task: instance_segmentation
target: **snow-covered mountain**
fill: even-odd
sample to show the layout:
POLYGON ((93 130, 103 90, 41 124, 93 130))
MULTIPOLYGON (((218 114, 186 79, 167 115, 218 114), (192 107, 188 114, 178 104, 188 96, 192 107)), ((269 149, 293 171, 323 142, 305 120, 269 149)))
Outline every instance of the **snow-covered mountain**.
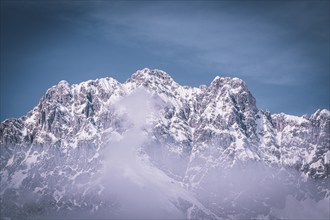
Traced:
POLYGON ((0 125, 0 145, 1 155, 0 168, 1 186, 0 190, 1 218, 164 218, 193 218, 204 219, 237 218, 325 218, 329 215, 330 133, 330 111, 318 110, 310 116, 299 117, 283 114, 272 114, 257 108, 255 99, 240 78, 216 77, 209 86, 195 88, 179 85, 166 73, 160 70, 143 69, 136 72, 123 84, 112 78, 104 78, 71 85, 63 80, 48 90, 34 109, 21 118, 4 120, 0 125))

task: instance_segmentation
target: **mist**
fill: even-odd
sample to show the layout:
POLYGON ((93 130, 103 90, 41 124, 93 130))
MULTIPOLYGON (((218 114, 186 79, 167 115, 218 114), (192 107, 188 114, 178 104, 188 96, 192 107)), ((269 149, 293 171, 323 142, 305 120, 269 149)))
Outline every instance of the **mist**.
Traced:
POLYGON ((317 198, 316 193, 318 187, 322 184, 326 184, 328 180, 304 180, 299 171, 291 168, 286 168, 270 167, 261 162, 252 162, 237 165, 229 169, 224 170, 218 167, 209 169, 208 174, 201 178, 199 182, 198 187, 193 189, 200 201, 212 210, 211 211, 219 216, 233 217, 235 219, 253 219, 257 218, 264 219, 328 219, 330 214, 329 209, 329 201, 327 198, 319 200, 312 199, 308 195, 313 195, 317 198))
MULTIPOLYGON (((119 211, 115 214, 115 218, 171 218, 180 219, 185 217, 172 203, 169 196, 166 191, 166 184, 170 183, 169 178, 150 163, 148 156, 143 151, 142 145, 146 142, 148 132, 151 128, 152 118, 160 116, 157 107, 161 101, 154 97, 143 88, 138 88, 129 95, 115 103, 114 109, 116 114, 128 128, 124 133, 110 136, 110 140, 103 153, 104 157, 103 168, 101 172, 100 182, 106 187, 102 192, 103 196, 113 196, 117 197, 121 206, 119 211)), ((106 214, 105 218, 110 217, 106 214)))

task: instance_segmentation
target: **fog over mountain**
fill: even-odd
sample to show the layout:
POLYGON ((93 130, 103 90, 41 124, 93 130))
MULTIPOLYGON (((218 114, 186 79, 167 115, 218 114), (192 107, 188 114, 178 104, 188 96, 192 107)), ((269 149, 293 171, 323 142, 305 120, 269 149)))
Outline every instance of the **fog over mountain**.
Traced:
POLYGON ((202 85, 198 88, 178 85, 165 71, 146 69, 135 72, 124 84, 112 78, 97 79, 71 85, 64 80, 47 90, 37 106, 21 118, 4 120, 0 125, 0 143, 1 157, 0 168, 1 186, 0 191, 1 219, 36 219, 69 218, 88 219, 95 218, 116 219, 120 218, 183 219, 329 219, 330 129, 330 111, 318 109, 313 115, 300 117, 284 114, 274 114, 257 108, 256 101, 244 81, 238 78, 217 77, 208 85, 202 85))

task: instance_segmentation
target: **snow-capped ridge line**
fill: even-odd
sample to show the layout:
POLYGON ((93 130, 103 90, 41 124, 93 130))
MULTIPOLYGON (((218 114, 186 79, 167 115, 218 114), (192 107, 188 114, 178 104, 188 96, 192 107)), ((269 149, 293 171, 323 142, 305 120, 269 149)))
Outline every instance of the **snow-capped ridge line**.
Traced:
MULTIPOLYGON (((166 204, 191 219, 236 218, 259 218, 256 213, 262 210, 264 216, 270 213, 272 204, 278 202, 266 199, 270 189, 274 188, 272 174, 267 173, 255 182, 250 176, 256 174, 255 168, 264 167, 266 172, 275 169, 282 174, 291 169, 296 176, 288 177, 289 183, 288 187, 293 190, 282 195, 276 191, 281 201, 289 193, 300 198, 310 198, 316 200, 328 199, 330 194, 326 184, 329 179, 330 130, 330 111, 325 109, 318 110, 309 117, 305 116, 300 117, 286 114, 272 114, 257 108, 256 101, 244 81, 238 78, 222 77, 217 76, 210 84, 197 87, 183 86, 177 83, 164 71, 145 68, 136 72, 126 82, 121 83, 110 77, 95 79, 71 85, 64 80, 49 88, 36 107, 19 119, 8 119, 0 124, 0 154, 1 199, 14 202, 6 203, 14 206, 0 207, 2 212, 9 216, 19 207, 24 208, 17 199, 25 190, 36 193, 47 201, 41 200, 40 207, 44 203, 61 210, 75 209, 79 210, 83 207, 111 209, 113 202, 102 196, 102 192, 107 186, 107 182, 94 184, 106 161, 113 165, 105 179, 111 181, 111 177, 119 177, 118 189, 122 188, 121 175, 133 182, 122 184, 134 185, 134 191, 148 197, 145 192, 154 192, 165 196, 166 204), (258 186, 267 193, 251 203, 260 205, 255 209, 245 202, 252 196, 240 190, 236 192, 229 181, 227 197, 223 195, 222 187, 226 187, 227 181, 234 170, 248 170, 247 174, 243 172, 242 182, 248 181, 250 186, 258 186), (319 184, 312 191, 301 186, 315 181, 319 184), (66 193, 71 190, 80 193, 72 195, 66 193), (270 178, 269 186, 263 182, 270 178), (146 183, 158 183, 152 185, 146 183), (249 170, 251 164, 253 169, 249 170)), ((233 175, 233 180, 238 188, 241 184, 240 176, 233 175)), ((27 205, 27 210, 22 210, 23 215, 31 211, 27 205)), ((130 194, 130 190, 121 193, 130 194)))

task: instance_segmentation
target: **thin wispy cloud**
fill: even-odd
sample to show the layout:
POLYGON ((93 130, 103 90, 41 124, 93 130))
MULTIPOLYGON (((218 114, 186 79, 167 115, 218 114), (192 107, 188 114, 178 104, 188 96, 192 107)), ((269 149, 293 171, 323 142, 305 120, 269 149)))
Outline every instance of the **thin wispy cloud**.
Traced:
MULTIPOLYGON (((278 8, 271 11, 269 19, 264 19, 264 13, 248 14, 249 8, 240 7, 235 13, 228 12, 226 1, 214 10, 211 3, 205 8, 198 8, 199 4, 192 4, 189 8, 182 4, 175 4, 175 10, 171 11, 174 7, 174 3, 161 3, 144 6, 135 5, 134 10, 116 10, 116 4, 104 9, 96 10, 90 15, 99 22, 98 28, 102 28, 104 33, 109 38, 123 44, 141 45, 156 44, 165 54, 168 53, 176 59, 184 51, 194 51, 188 56, 191 63, 215 67, 222 72, 229 75, 235 74, 241 77, 250 77, 263 83, 279 85, 294 85, 303 83, 302 76, 318 68, 318 63, 311 62, 310 53, 319 45, 309 45, 304 35, 298 36, 299 32, 307 32, 311 29, 315 29, 315 24, 320 23, 319 19, 309 19, 310 16, 298 22, 299 27, 280 22, 281 18, 288 15, 278 14, 278 8), (279 19, 271 21, 275 17, 279 19)), ((325 31, 318 30, 317 39, 326 37, 325 31)), ((308 4, 303 2, 296 5, 307 11, 308 4)), ((153 52, 154 47, 150 47, 150 51, 153 52)), ((261 8, 256 12, 263 12, 261 8)))
POLYGON ((15 112, 13 109, 22 109, 20 115, 24 114, 33 107, 48 88, 63 79, 76 83, 90 79, 111 76, 123 82, 135 71, 145 67, 161 69, 170 73, 175 80, 184 85, 197 86, 201 84, 209 84, 216 75, 224 76, 239 77, 246 81, 256 99, 260 108, 270 109, 274 112, 282 111, 294 114, 312 113, 318 108, 329 108, 329 2, 325 1, 292 1, 288 2, 264 1, 158 1, 154 2, 148 1, 69 1, 41 2, 37 1, 17 2, 2 1, 1 26, 2 30, 1 41, 1 89, 2 97, 1 110, 3 119, 15 112), (275 103, 266 99, 277 100, 269 95, 285 96, 287 102, 282 99, 275 103), (23 101, 12 103, 13 98, 20 100, 30 100, 23 110, 23 101), (15 90, 11 85, 17 81, 22 85, 20 90, 15 90), (291 104, 302 97, 305 101, 299 106, 291 104), (283 93, 290 87, 298 92, 283 93), (36 81, 41 87, 34 87, 36 81), (273 91, 265 91, 271 87, 273 91), (27 75, 29 80, 23 80, 27 75), (28 94, 20 91, 30 91, 28 94))

